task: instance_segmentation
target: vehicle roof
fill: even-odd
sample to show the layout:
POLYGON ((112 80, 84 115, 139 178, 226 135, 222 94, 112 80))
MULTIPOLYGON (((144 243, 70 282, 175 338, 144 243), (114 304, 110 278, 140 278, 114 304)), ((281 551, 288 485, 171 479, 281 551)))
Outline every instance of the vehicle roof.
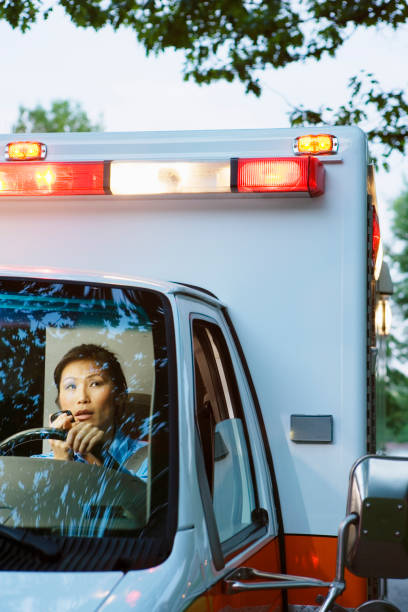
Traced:
MULTIPOLYGON (((342 140, 341 149, 343 153, 349 146, 351 141, 357 139, 365 139, 365 135, 359 128, 351 126, 331 126, 285 128, 187 131, 117 132, 50 133, 26 134, 0 134, 0 149, 5 147, 8 142, 30 140, 40 141, 47 146, 46 161, 85 161, 154 159, 158 160, 195 159, 223 159, 242 156, 250 157, 263 156, 293 156, 293 139, 300 135, 329 133, 342 140)), ((338 155, 325 156, 325 161, 339 161, 342 157, 338 155)))
POLYGON ((203 300, 217 305, 218 307, 222 305, 219 299, 207 289, 180 282, 159 280, 113 273, 103 273, 95 271, 48 267, 44 268, 29 266, 20 267, 16 266, 0 266, 0 278, 26 278, 44 280, 55 280, 85 282, 111 285, 112 284, 123 286, 134 286, 157 291, 168 295, 173 294, 186 294, 194 298, 203 300))

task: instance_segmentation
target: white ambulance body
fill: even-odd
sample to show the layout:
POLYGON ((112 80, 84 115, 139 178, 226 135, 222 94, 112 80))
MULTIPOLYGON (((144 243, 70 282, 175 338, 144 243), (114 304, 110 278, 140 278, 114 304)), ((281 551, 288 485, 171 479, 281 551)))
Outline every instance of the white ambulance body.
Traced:
MULTIPOLYGON (((4 313, 14 302, 22 311, 16 318, 20 338, 24 338, 29 300, 20 307, 21 295, 40 301, 43 324, 41 374, 45 379, 32 423, 3 431, 1 439, 33 425, 49 427, 52 352, 63 355, 65 327, 57 327, 55 311, 69 318, 59 301, 68 300, 61 288, 85 287, 78 310, 82 312, 90 287, 103 293, 92 304, 105 304, 108 295, 155 294, 165 305, 169 382, 168 455, 167 548, 158 561, 134 566, 130 551, 113 567, 57 563, 15 564, 0 557, 0 608, 11 610, 202 610, 286 610, 286 592, 262 590, 229 595, 221 584, 234 568, 250 565, 260 570, 309 576, 330 581, 334 575, 337 528, 345 513, 349 471, 356 458, 376 450, 375 429, 375 252, 378 246, 373 182, 369 171, 366 136, 352 126, 323 128, 184 132, 12 135, 0 136, 1 151, 6 147, 10 158, 0 164, 0 274, 4 313), (37 159, 15 159, 8 144, 21 140, 45 144, 37 159), (312 134, 329 135, 317 151, 300 153, 297 138, 312 134), (229 443, 238 445, 236 466, 221 467, 233 454, 229 443), (218 368, 220 390, 210 387, 211 369, 218 368), (225 414, 213 405, 223 391, 225 414), (200 413, 199 397, 202 384, 205 416, 200 413), (201 354, 213 350, 207 365, 201 354)), ((92 322, 78 318, 78 329, 71 332, 79 342, 100 342, 122 358, 113 322, 107 335, 103 330, 103 316, 95 314, 92 322)), ((293 611, 317 606, 316 595, 327 593, 323 588, 288 591, 293 611)), ((107 547, 115 532, 75 532, 72 526, 57 537, 96 540, 90 556, 99 556, 98 539, 107 547)), ((366 598, 366 581, 350 576, 342 604, 354 608, 366 598)), ((158 383, 156 346, 145 349, 146 369, 152 349, 157 368, 142 384, 153 389, 158 383)), ((37 525, 4 517, 4 526, 35 529, 37 525)), ((133 338, 147 336, 154 323, 139 324, 133 338)), ((55 535, 47 517, 37 520, 48 538, 55 535)), ((0 319, 2 329, 12 325, 9 313, 0 319)), ((121 526, 120 537, 132 538, 131 529, 121 526)), ((3 457, 3 472, 16 457, 3 457)), ((41 461, 27 456, 20 460, 36 465, 41 461)), ((146 439, 149 445, 156 434, 153 426, 146 439)), ((136 307, 151 319, 147 305, 136 307)), ((9 371, 3 371, 2 383, 6 388, 9 371)), ((154 490, 146 510, 154 509, 154 490)), ((41 459, 50 466, 64 462, 41 459)), ((150 474, 147 486, 156 486, 150 474)), ((119 319, 120 309, 109 320, 119 319)))

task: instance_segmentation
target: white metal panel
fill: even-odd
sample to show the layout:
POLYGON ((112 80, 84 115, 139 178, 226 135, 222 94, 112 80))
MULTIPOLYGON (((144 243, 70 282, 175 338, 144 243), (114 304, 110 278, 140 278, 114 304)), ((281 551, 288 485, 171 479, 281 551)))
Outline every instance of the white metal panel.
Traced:
POLYGON ((2 571, 0 575, 0 609, 9 612, 57 612, 89 612, 96 611, 103 602, 109 595, 111 591, 120 581, 123 576, 122 572, 77 572, 73 573, 65 572, 18 572, 2 571))
MULTIPOLYGON (((42 199, 0 198, 0 214, 3 237, 0 246, 0 264, 68 267, 98 270, 101 274, 134 275, 199 284, 216 293, 228 306, 248 360, 267 425, 276 468, 286 532, 295 533, 334 534, 344 512, 348 471, 355 458, 365 452, 366 361, 365 346, 366 278, 366 139, 357 128, 329 128, 339 139, 339 157, 326 165, 326 194, 313 199, 238 196, 195 198, 58 198, 42 199), (290 441, 289 422, 291 413, 334 415, 334 443, 330 445, 297 445, 290 441)), ((166 158, 278 155, 291 155, 292 138, 302 133, 300 129, 252 131, 134 135, 121 137, 118 144, 110 145, 116 136, 102 135, 90 136, 92 159, 101 144, 112 160, 117 149, 134 157, 166 158)), ((50 159, 68 159, 80 141, 89 149, 87 135, 69 136, 72 148, 50 149, 50 159)), ((308 127, 307 132, 321 131, 308 127)))

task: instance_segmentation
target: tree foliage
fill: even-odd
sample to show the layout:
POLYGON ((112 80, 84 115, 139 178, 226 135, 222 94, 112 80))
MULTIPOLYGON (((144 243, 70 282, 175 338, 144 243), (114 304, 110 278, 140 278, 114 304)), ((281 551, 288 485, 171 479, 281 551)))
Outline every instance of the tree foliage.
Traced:
POLYGON ((292 125, 346 125, 357 124, 365 128, 369 141, 374 145, 381 145, 384 169, 389 169, 387 159, 394 150, 402 154, 407 150, 408 134, 408 99, 405 98, 403 88, 386 92, 372 73, 361 71, 359 75, 351 78, 348 85, 350 92, 349 101, 335 110, 329 107, 321 107, 316 110, 305 109, 301 106, 294 108, 290 115, 290 121, 292 125))
MULTIPOLYGON (((76 26, 98 30, 107 25, 116 30, 122 27, 131 29, 148 54, 158 54, 169 49, 177 50, 184 54, 184 79, 207 84, 222 80, 229 82, 237 80, 244 84, 246 91, 259 96, 261 92, 260 71, 270 68, 282 68, 296 62, 332 56, 357 29, 387 27, 395 30, 408 21, 408 2, 404 0, 360 0, 354 3, 347 0, 199 0, 109 0, 58 0, 54 5, 42 0, 0 0, 0 18, 24 33, 39 19, 47 19, 55 6, 61 7, 76 26)), ((372 141, 385 147, 385 157, 394 149, 405 153, 407 138, 407 103, 401 90, 385 92, 371 74, 352 77, 350 81, 350 101, 339 109, 323 108, 311 110, 296 106, 289 116, 295 125, 362 123, 372 141), (370 125, 370 110, 375 111, 374 123, 370 125)))
MULTIPOLYGON (((396 280, 394 288, 394 301, 398 306, 404 321, 408 321, 408 191, 404 191, 394 202, 393 207, 394 212, 392 229, 395 241, 393 251, 390 255, 394 264, 396 280)), ((408 351, 402 354, 404 361, 408 361, 408 351)), ((406 340, 408 340, 408 334, 405 327, 406 340)))
POLYGON ((16 133, 43 132, 79 132, 102 131, 103 127, 102 123, 92 123, 83 109, 80 103, 67 100, 55 100, 51 102, 50 109, 46 109, 40 105, 30 109, 23 106, 19 107, 17 122, 12 126, 12 131, 16 133))
POLYGON ((393 299, 394 305, 394 316, 399 320, 398 329, 398 338, 395 334, 390 338, 389 351, 393 358, 389 363, 387 370, 388 381, 386 393, 387 423, 387 428, 396 441, 408 442, 408 378, 403 368, 408 362, 408 327, 406 322, 408 318, 408 189, 393 202, 393 231, 394 239, 393 248, 389 255, 393 263, 394 289, 393 299))
MULTIPOLYGON (((131 28, 148 53, 160 53, 170 48, 183 51, 185 58, 184 76, 200 83, 209 83, 221 79, 229 81, 237 79, 244 83, 247 90, 259 95, 261 88, 256 72, 269 67, 278 68, 307 59, 319 60, 325 55, 333 55, 350 35, 361 26, 369 28, 385 25, 395 29, 408 20, 408 3, 404 0, 360 0, 354 3, 347 0, 302 0, 295 2, 288 0, 191 0, 85 0, 78 2, 71 0, 57 1, 77 27, 91 27, 97 30, 107 25, 116 30, 121 27, 131 28)), ((1 0, 0 5, 0 19, 4 19, 13 27, 25 32, 40 18, 48 18, 54 7, 40 0, 1 0)))
POLYGON ((386 390, 386 425, 389 439, 398 442, 408 442, 408 378, 402 371, 396 368, 388 368, 388 378, 386 390))

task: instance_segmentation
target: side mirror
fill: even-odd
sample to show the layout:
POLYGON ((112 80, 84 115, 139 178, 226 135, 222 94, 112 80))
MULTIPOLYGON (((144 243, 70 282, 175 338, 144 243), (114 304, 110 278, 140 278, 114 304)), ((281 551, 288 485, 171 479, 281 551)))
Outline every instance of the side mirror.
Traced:
POLYGON ((408 459, 382 456, 367 456, 358 460, 351 469, 347 509, 347 514, 357 514, 356 522, 349 526, 345 555, 346 566, 353 574, 363 577, 408 578, 408 459))
MULTIPOLYGON (((326 582, 312 578, 267 573, 247 567, 236 568, 224 580, 223 586, 225 593, 233 593, 263 589, 282 589, 316 587, 326 587, 330 589, 318 612, 329 612, 333 610, 334 603, 345 588, 344 571, 346 566, 353 574, 363 577, 408 578, 408 458, 376 456, 364 456, 356 462, 351 469, 347 509, 347 515, 340 524, 338 534, 336 573, 334 581, 326 582)), ((399 612, 398 608, 389 602, 377 600, 364 602, 354 612, 399 612)), ((344 609, 337 606, 339 611, 344 609)))

